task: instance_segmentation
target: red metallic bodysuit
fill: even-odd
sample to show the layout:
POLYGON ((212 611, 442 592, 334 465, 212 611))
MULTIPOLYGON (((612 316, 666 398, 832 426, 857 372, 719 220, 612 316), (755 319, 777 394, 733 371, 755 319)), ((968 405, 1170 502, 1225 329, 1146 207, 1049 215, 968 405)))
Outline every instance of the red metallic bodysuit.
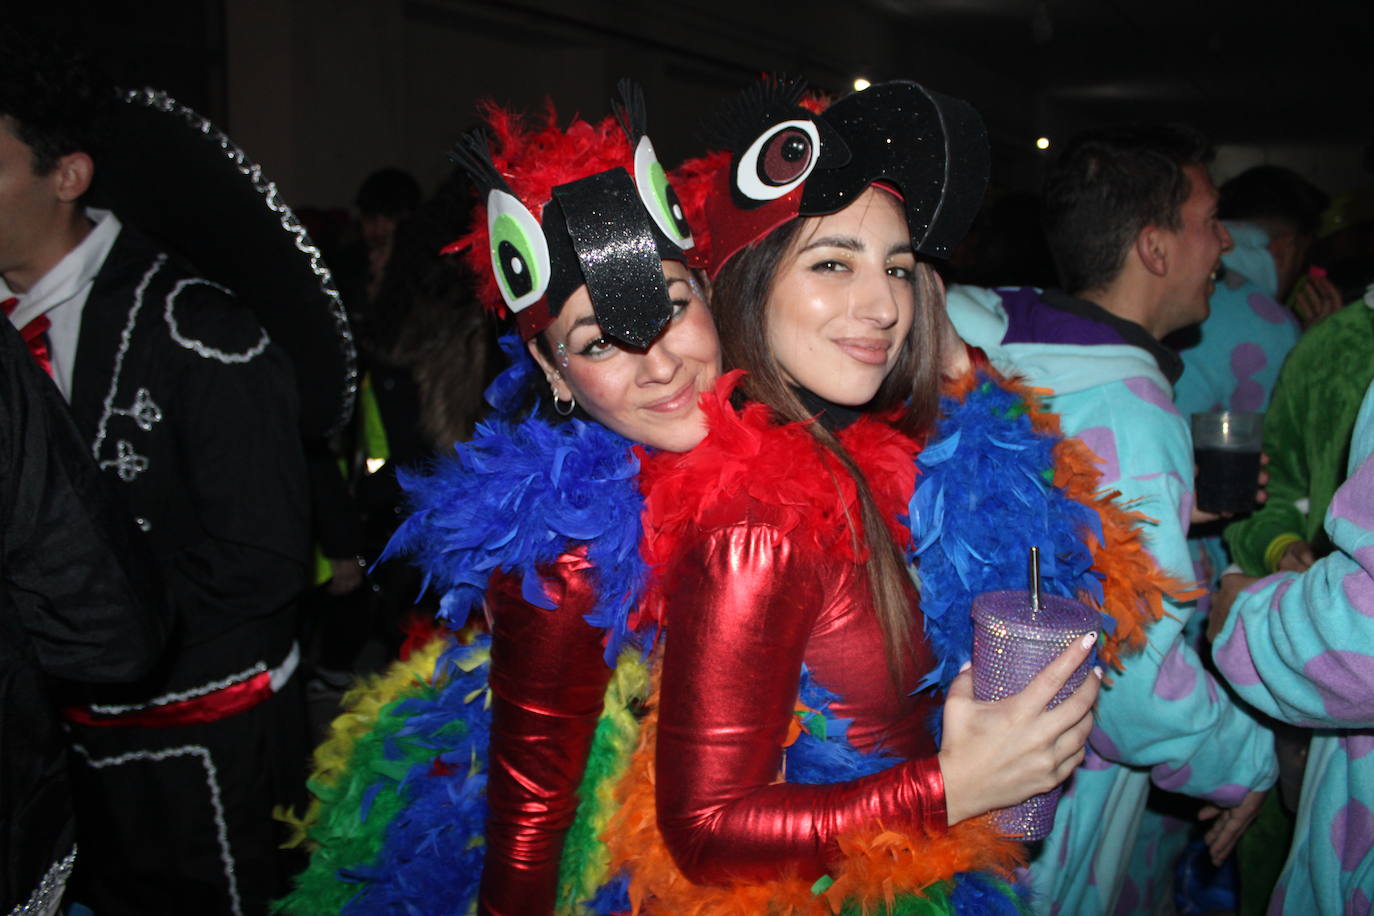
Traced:
POLYGON ((546 592, 557 607, 551 610, 531 606, 522 597, 519 577, 502 574, 494 576, 486 598, 492 625, 491 669, 492 709, 486 851, 479 900, 479 912, 495 916, 552 913, 564 836, 576 813, 577 791, 611 671, 603 659, 602 633, 582 620, 596 599, 584 546, 565 555, 543 571, 546 592))
MULTIPOLYGON (((811 879, 826 873, 839 835, 883 824, 942 832, 946 825, 943 784, 928 723, 937 702, 928 694, 908 695, 934 661, 915 621, 913 654, 899 690, 890 677, 864 565, 857 559, 845 517, 859 519, 852 481, 837 461, 821 452, 801 426, 767 427, 758 408, 711 418, 713 435, 690 455, 656 455, 644 467, 642 482, 649 494, 648 518, 675 516, 655 547, 666 560, 667 629, 658 730, 656 793, 660 831, 681 872, 695 883, 768 880, 792 873, 811 879), (796 706, 798 680, 804 663, 821 685, 840 695, 832 714, 853 720, 848 737, 860 750, 881 747, 907 762, 852 782, 820 786, 780 783, 782 749, 796 706), (756 436, 715 436, 719 422, 738 425, 756 436), (682 510, 668 507, 671 500, 695 502, 682 510)), ((894 528, 914 485, 916 445, 879 421, 865 417, 840 434, 894 528)))
MULTIPOLYGON (((824 873, 838 835, 882 823, 942 832, 946 824, 943 784, 927 724, 937 702, 928 695, 908 695, 933 662, 916 620, 912 658, 900 690, 890 677, 863 565, 857 561, 845 514, 858 519, 852 483, 799 426, 771 428, 759 408, 740 416, 725 408, 712 419, 729 427, 747 416, 764 454, 723 456, 714 436, 687 457, 662 453, 645 459, 646 520, 667 620, 659 724, 657 785, 660 829, 682 872, 693 881, 761 880, 793 872, 816 877, 824 873), (819 683, 838 694, 830 714, 853 720, 847 736, 860 750, 880 747, 907 762, 854 782, 817 786, 779 783, 782 748, 793 714, 803 662, 819 683), (683 469, 694 485, 681 488, 683 469)), ((487 601, 493 624, 492 667, 493 709, 487 850, 479 912, 506 916, 551 913, 564 835, 576 812, 577 790, 610 672, 602 657, 601 634, 582 619, 594 602, 589 565, 580 553, 567 554, 545 572, 557 610, 536 609, 521 599, 518 579, 494 577, 487 601)), ((906 533, 896 522, 914 486, 915 444, 876 420, 863 419, 841 434, 846 446, 859 463, 895 533, 906 533)))

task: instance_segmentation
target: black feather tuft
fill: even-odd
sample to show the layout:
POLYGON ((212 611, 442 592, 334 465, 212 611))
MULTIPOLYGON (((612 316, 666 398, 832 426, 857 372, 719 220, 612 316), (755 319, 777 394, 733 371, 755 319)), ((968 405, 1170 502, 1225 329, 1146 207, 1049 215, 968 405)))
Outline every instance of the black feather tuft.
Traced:
POLYGON ((612 102, 612 109, 622 128, 625 132, 632 148, 636 146, 641 138, 647 133, 647 111, 643 89, 639 84, 628 78, 623 78, 616 84, 621 98, 612 102))
POLYGON ((756 138, 763 128, 779 121, 794 117, 801 111, 807 118, 812 116, 798 105, 807 88, 805 78, 768 75, 736 94, 703 126, 702 135, 709 149, 741 150, 756 138))
POLYGON ((510 188, 497 170, 491 157, 487 130, 479 126, 465 133, 450 151, 449 158, 466 172, 477 187, 483 192, 497 189, 511 193, 510 188))

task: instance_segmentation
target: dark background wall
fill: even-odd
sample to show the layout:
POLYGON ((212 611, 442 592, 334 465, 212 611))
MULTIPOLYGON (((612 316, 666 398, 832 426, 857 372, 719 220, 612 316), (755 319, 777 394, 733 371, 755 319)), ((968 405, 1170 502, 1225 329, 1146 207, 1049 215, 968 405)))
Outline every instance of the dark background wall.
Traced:
POLYGON ((293 205, 347 206, 361 177, 382 164, 408 168, 429 188, 448 170, 443 152, 473 119, 473 108, 483 97, 530 110, 552 98, 562 115, 602 116, 619 77, 632 76, 647 89, 654 143, 669 164, 699 151, 697 127, 723 95, 763 72, 802 74, 824 90, 846 91, 854 78, 911 77, 975 103, 989 123, 994 149, 994 187, 1034 190, 1054 142, 1087 125, 1134 118, 1187 120, 1211 132, 1219 143, 1219 177, 1265 161, 1292 165, 1335 193, 1372 180, 1363 163, 1374 128, 1374 82, 1367 77, 1374 5, 1360 0, 1150 0, 931 0, 612 2, 453 0, 145 0, 137 3, 55 0, 43 8, 126 85, 154 84, 213 119, 259 162, 293 205), (1039 135, 1052 139, 1048 153, 1034 148, 1039 135))

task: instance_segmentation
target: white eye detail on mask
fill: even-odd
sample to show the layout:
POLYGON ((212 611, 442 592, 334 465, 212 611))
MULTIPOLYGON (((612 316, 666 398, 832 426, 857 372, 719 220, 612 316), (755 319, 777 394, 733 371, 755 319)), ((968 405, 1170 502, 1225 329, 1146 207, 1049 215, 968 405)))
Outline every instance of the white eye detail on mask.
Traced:
POLYGON ((681 203, 654 151, 652 144, 647 136, 642 136, 635 149, 634 162, 635 184, 646 209, 657 226, 668 238, 685 251, 694 246, 694 241, 685 217, 681 203))
POLYGON ((820 135, 815 123, 809 120, 796 119, 782 122, 771 126, 751 143, 739 159, 735 174, 735 185, 744 196, 753 200, 773 200, 784 196, 806 180, 815 166, 820 154, 820 135))
POLYGON ((549 253, 542 229, 528 209, 509 192, 493 188, 487 195, 487 217, 493 269, 503 298, 512 313, 518 313, 538 301, 547 291, 551 271, 549 253))

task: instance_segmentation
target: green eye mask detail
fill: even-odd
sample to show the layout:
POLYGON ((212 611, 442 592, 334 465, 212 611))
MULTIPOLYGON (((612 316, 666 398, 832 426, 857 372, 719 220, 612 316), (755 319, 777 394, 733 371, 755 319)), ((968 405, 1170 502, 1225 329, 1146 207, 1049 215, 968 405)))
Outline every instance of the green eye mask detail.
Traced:
POLYGON ((676 239, 690 237, 690 230, 686 223, 681 204, 660 163, 656 162, 651 165, 650 180, 655 200, 661 210, 677 231, 671 235, 676 239))
POLYGON ((513 313, 521 311, 541 298, 547 288, 549 276, 549 258, 542 230, 532 216, 515 197, 500 190, 492 190, 488 197, 488 224, 493 270, 506 303, 513 313))
POLYGON ((640 138, 635 155, 635 180, 645 207, 661 231, 683 250, 691 249, 694 243, 681 203, 653 149, 648 136, 640 138))

